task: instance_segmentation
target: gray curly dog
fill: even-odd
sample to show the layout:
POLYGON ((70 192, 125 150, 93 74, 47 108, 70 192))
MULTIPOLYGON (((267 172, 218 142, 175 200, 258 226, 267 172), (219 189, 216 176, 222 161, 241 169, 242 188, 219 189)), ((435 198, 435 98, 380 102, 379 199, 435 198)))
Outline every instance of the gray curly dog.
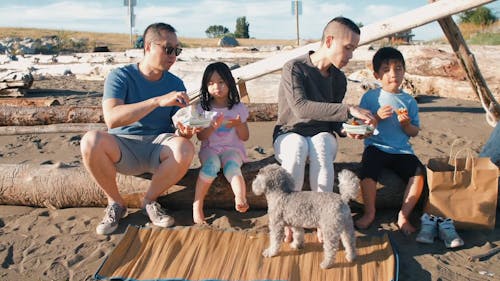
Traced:
POLYGON ((348 203, 350 199, 355 198, 359 191, 359 180, 353 172, 348 170, 343 170, 338 174, 340 195, 332 192, 322 193, 310 191, 291 192, 294 185, 292 176, 278 164, 272 164, 261 168, 252 185, 253 192, 257 195, 265 194, 268 206, 270 237, 270 245, 263 253, 263 257, 271 257, 278 254, 281 243, 284 238, 284 229, 286 225, 293 229, 293 240, 291 247, 298 250, 304 246, 304 228, 320 228, 323 234, 323 242, 324 258, 320 266, 325 269, 333 266, 339 245, 339 239, 341 240, 346 252, 346 259, 350 262, 356 258, 356 242, 351 212, 348 203))

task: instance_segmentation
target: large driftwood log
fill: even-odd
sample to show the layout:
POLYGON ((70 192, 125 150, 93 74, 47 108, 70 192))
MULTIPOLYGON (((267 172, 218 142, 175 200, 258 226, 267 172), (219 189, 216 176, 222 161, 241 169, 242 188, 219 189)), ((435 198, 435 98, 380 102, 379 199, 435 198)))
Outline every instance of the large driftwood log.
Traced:
POLYGON ((44 125, 60 123, 102 123, 104 120, 101 107, 97 106, 82 107, 70 106, 46 106, 42 107, 6 106, 0 106, 0 126, 23 126, 44 125))
MULTIPOLYGON (((0 204, 21 205, 56 208, 96 206, 106 206, 106 200, 105 195, 82 166, 67 166, 59 164, 49 165, 34 165, 30 164, 16 165, 2 164, 0 168, 0 204)), ((159 200, 170 208, 179 209, 191 208, 195 189, 195 184, 199 169, 190 169, 177 185, 170 188, 159 200)), ((123 195, 129 207, 134 208, 140 207, 142 198, 150 183, 150 175, 136 176, 127 176, 118 174, 117 180, 121 194, 123 195)), ((404 188, 403 184, 395 175, 386 173, 381 180, 377 196, 377 208, 383 208, 400 207, 404 188)), ((234 208, 234 196, 228 183, 223 176, 219 175, 212 185, 205 199, 205 208, 234 208)), ((247 193, 248 201, 252 209, 265 209, 267 204, 264 196, 255 196, 251 190, 251 184, 259 170, 266 165, 275 162, 274 158, 271 156, 261 160, 244 164, 242 170, 247 186, 247 193)), ((348 169, 359 172, 359 163, 340 163, 335 165, 337 171, 344 169, 348 169)), ((306 179, 304 190, 310 190, 306 179)), ((359 198, 357 202, 362 203, 359 198)))
MULTIPOLYGON (((40 107, 18 106, 0 106, 0 126, 26 126, 45 125, 63 123, 103 123, 104 119, 101 106, 86 106, 82 107, 72 106, 44 106, 40 107)), ((253 103, 247 105, 249 109, 249 121, 274 121, 277 117, 277 104, 271 104, 253 103)))
POLYGON ((63 123, 61 124, 42 125, 36 126, 0 126, 0 136, 10 135, 33 134, 63 133, 84 133, 93 130, 107 130, 106 124, 100 123, 63 123))
POLYGON ((7 106, 33 106, 37 107, 44 106, 53 106, 62 104, 57 99, 53 98, 40 97, 42 98, 1 98, 0 101, 0 105, 7 106))

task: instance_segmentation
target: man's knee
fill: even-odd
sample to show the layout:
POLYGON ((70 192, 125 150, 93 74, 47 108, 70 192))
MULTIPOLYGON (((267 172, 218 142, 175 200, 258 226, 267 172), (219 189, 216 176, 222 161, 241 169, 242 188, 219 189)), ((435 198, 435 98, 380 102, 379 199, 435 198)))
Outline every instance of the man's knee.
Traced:
POLYGON ((103 132, 99 131, 90 131, 86 133, 85 133, 82 138, 80 142, 80 148, 82 155, 86 155, 90 154, 97 149, 101 147, 103 139, 103 132))
POLYGON ((189 162, 189 165, 190 164, 195 154, 195 148, 192 142, 187 139, 183 138, 178 138, 178 143, 172 147, 173 152, 174 150, 174 155, 177 155, 179 161, 184 162, 189 162))

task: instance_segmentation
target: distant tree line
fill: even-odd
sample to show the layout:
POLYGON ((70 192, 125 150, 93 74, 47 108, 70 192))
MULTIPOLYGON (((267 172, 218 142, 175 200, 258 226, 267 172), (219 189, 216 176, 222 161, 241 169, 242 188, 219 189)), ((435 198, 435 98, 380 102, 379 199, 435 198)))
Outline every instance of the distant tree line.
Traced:
POLYGON ((212 25, 208 27, 205 31, 205 35, 206 34, 208 38, 219 38, 223 36, 232 36, 236 38, 250 38, 249 33, 249 24, 246 19, 246 17, 238 17, 236 20, 236 25, 234 33, 230 33, 229 29, 228 28, 221 25, 212 25))
POLYGON ((465 23, 471 23, 475 25, 489 25, 494 23, 498 20, 497 19, 496 15, 490 9, 486 7, 480 7, 475 9, 469 10, 464 12, 459 15, 460 21, 460 22, 465 23))

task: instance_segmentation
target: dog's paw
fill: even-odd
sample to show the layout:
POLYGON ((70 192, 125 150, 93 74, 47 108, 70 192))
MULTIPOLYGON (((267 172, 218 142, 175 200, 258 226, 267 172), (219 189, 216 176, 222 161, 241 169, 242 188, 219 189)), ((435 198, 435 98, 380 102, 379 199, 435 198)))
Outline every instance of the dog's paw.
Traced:
POLYGON ((355 260, 354 259, 356 258, 356 253, 349 253, 347 250, 346 252, 345 259, 346 257, 347 261, 351 262, 355 260))
POLYGON ((272 257, 276 255, 277 253, 276 251, 272 251, 272 249, 268 248, 269 249, 265 249, 262 254, 265 257, 272 257))
POLYGON ((321 268, 324 269, 328 269, 332 267, 333 267, 334 263, 333 261, 324 260, 320 265, 321 268))
POLYGON ((296 241, 294 240, 290 245, 291 248, 297 250, 299 250, 303 248, 304 246, 304 244, 296 241))

